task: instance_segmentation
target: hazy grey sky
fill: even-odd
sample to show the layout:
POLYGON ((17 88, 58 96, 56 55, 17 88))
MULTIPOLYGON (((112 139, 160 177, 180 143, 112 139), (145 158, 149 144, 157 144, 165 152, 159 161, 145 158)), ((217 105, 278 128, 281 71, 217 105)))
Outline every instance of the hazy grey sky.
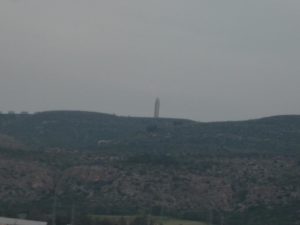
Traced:
POLYGON ((155 97, 161 97, 161 115, 165 117, 179 117, 205 121, 246 119, 278 114, 300 114, 300 0, 253 0, 249 1, 237 0, 57 0, 0 0, 0 110, 35 111, 62 109, 77 109, 137 116, 152 116, 155 97))

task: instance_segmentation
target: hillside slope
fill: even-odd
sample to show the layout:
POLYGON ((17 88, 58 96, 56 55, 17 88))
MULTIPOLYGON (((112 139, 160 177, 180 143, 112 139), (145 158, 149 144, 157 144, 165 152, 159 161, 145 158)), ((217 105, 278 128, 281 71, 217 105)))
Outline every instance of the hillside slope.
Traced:
POLYGON ((222 222, 229 225, 242 224, 256 225, 271 224, 300 224, 299 212, 300 204, 300 159, 299 155, 300 135, 300 116, 279 116, 247 121, 235 122, 200 123, 188 120, 121 117, 104 114, 84 112, 57 111, 25 115, 0 115, 0 214, 4 216, 16 216, 23 212, 33 219, 50 219, 54 197, 56 192, 58 217, 62 220, 68 218, 71 207, 75 204, 78 214, 127 214, 148 213, 161 216, 167 215, 173 217, 206 221, 210 217, 216 225, 222 222))
POLYGON ((279 116, 247 121, 235 122, 200 123, 192 121, 177 119, 162 119, 122 117, 105 114, 73 111, 54 111, 50 112, 37 113, 32 115, 0 115, 0 134, 11 137, 33 148, 57 147, 60 148, 90 150, 119 146, 125 149, 140 151, 156 150, 163 151, 170 151, 187 149, 207 152, 211 151, 260 152, 298 152, 300 145, 300 116, 279 116))

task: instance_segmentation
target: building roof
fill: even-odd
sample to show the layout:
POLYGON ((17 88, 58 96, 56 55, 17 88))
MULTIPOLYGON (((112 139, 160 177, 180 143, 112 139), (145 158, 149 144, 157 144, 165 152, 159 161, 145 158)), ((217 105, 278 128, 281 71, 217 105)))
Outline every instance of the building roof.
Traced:
POLYGON ((0 225, 47 225, 47 222, 36 221, 28 220, 21 219, 11 218, 0 217, 0 225))

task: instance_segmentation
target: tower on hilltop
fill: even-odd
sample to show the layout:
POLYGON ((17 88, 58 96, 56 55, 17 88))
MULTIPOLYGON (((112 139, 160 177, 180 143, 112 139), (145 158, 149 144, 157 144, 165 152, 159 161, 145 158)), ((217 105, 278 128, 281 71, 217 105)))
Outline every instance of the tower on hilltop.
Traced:
POLYGON ((155 101, 154 114, 154 118, 159 118, 160 104, 160 99, 158 98, 157 97, 155 101))

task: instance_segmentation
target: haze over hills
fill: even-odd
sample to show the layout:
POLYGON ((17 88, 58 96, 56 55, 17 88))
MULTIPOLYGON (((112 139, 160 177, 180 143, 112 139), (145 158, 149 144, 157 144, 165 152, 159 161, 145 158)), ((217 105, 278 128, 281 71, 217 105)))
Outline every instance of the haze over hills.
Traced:
POLYGON ((68 217, 71 204, 77 205, 78 214, 125 214, 150 213, 154 215, 164 215, 205 221, 212 212, 214 224, 220 224, 221 219, 226 224, 300 224, 299 212, 300 196, 300 115, 278 116, 245 121, 203 123, 182 119, 125 117, 99 113, 72 111, 53 111, 31 114, 0 114, 0 212, 4 215, 15 215, 25 213, 31 218, 50 218, 54 193, 58 195, 60 219, 68 217))

